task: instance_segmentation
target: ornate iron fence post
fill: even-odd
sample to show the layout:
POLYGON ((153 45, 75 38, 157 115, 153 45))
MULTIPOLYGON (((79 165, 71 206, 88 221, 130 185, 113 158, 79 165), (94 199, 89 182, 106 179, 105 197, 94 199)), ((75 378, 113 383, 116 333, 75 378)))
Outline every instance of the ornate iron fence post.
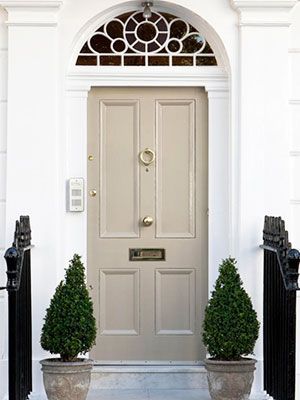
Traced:
POLYGON ((285 223, 279 216, 278 218, 265 216, 263 235, 264 263, 264 310, 263 325, 264 347, 264 388, 268 394, 277 400, 295 400, 296 326, 296 291, 299 289, 298 284, 298 273, 300 258, 300 254, 298 250, 292 249, 288 239, 288 233, 285 229, 285 223))
POLYGON ((32 338, 31 303, 31 262, 30 258, 31 240, 31 233, 29 217, 20 216, 20 221, 16 221, 16 226, 13 246, 6 251, 5 256, 7 267, 7 284, 5 288, 8 292, 8 309, 9 349, 8 353, 9 391, 9 400, 26 400, 32 390, 32 338))
POLYGON ((7 264, 7 279, 8 301, 8 313, 9 319, 8 324, 9 336, 8 340, 9 350, 8 371, 9 369, 9 399, 18 399, 18 395, 17 384, 13 383, 11 377, 14 376, 16 382, 20 380, 19 369, 17 365, 18 359, 18 350, 19 346, 18 339, 18 309, 17 300, 18 294, 17 292, 19 276, 18 269, 18 261, 21 253, 15 248, 11 246, 6 252, 4 256, 7 264))

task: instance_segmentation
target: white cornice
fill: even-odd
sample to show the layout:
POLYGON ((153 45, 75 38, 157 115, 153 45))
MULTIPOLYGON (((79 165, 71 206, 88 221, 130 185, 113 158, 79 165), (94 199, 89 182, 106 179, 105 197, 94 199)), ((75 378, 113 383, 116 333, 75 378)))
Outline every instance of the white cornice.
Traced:
POLYGON ((63 3, 63 0, 29 0, 31 1, 23 0, 18 1, 14 0, 3 0, 5 1, 0 0, 0 5, 6 9, 8 13, 8 19, 6 23, 8 26, 12 27, 16 26, 21 27, 53 27, 57 25, 57 13, 59 9, 63 3))
POLYGON ((227 72, 221 67, 185 67, 175 68, 156 67, 143 69, 140 67, 132 67, 128 68, 120 67, 94 67, 75 67, 67 76, 67 91, 75 94, 75 97, 83 97, 83 92, 88 90, 93 86, 116 86, 117 83, 120 86, 179 86, 200 86, 205 87, 207 91, 216 97, 228 97, 229 86, 227 72))
POLYGON ((258 10, 261 9, 267 9, 265 8, 272 9, 291 9, 296 5, 297 1, 298 0, 231 0, 231 4, 233 8, 239 10, 252 9, 254 8, 258 10))
POLYGON ((289 100, 289 104, 292 105, 300 106, 300 98, 298 99, 291 99, 289 100))
POLYGON ((272 21, 265 19, 260 20, 241 18, 239 24, 239 26, 244 27, 242 26, 253 27, 264 27, 268 28, 273 27, 288 27, 292 24, 288 21, 283 19, 282 20, 272 21))
POLYGON ((232 6, 239 14, 239 25, 253 27, 286 28, 291 25, 290 12, 296 4, 298 0, 230 0, 232 6))
POLYGON ((11 1, 9 0, 2 1, 0 0, 0 5, 5 8, 9 7, 10 8, 25 8, 23 9, 30 8, 58 8, 63 4, 63 0, 45 0, 47 1, 39 0, 29 0, 31 1, 23 0, 16 1, 14 0, 11 1))

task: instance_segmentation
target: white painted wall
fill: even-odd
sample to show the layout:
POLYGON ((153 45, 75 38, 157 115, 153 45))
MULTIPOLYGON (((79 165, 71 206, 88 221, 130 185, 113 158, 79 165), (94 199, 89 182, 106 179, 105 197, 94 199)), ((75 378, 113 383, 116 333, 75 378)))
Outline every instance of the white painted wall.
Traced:
MULTIPOLYGON (((300 171, 300 73, 299 75, 300 67, 300 2, 294 9, 292 15, 292 20, 289 49, 290 74, 289 91, 289 139, 290 161, 290 218, 289 223, 290 235, 290 239, 294 247, 300 249, 300 187, 299 183, 300 171)), ((297 376, 296 399, 300 399, 300 292, 298 292, 297 301, 297 333, 298 337, 297 344, 297 376)))
MULTIPOLYGON (((239 259, 241 272, 246 287, 253 297, 254 306, 258 312, 259 320, 263 321, 263 253, 258 246, 262 241, 262 228, 265 215, 280 215, 286 220, 289 214, 288 191, 288 178, 289 173, 288 160, 287 122, 288 112, 287 106, 288 90, 288 59, 287 55, 289 34, 286 12, 278 8, 260 9, 254 6, 254 2, 243 2, 235 1, 241 14, 240 21, 240 181, 239 259)), ((256 384, 262 385, 263 368, 263 344, 261 327, 260 336, 256 346, 256 358, 259 359, 256 384)))
MULTIPOLYGON (((6 282, 5 266, 5 261, 3 257, 5 245, 5 234, 6 222, 5 218, 6 212, 6 139, 6 130, 7 120, 6 116, 7 106, 7 28, 5 25, 5 21, 7 17, 5 10, 0 8, 0 286, 4 286, 6 282)), ((6 322, 7 318, 6 309, 6 295, 5 291, 0 291, 0 375, 1 379, 0 390, 0 399, 2 399, 5 394, 6 390, 7 370, 6 366, 7 352, 7 335, 6 322)))
POLYGON ((8 134, 7 141, 6 224, 5 246, 10 246, 13 235, 15 217, 22 215, 31 215, 33 243, 37 246, 32 252, 33 330, 34 388, 39 392, 41 385, 40 374, 34 371, 39 369, 36 361, 46 355, 41 350, 39 342, 42 320, 47 305, 57 283, 58 255, 60 248, 58 205, 64 195, 59 193, 58 178, 59 173, 57 160, 58 146, 57 111, 57 89, 58 85, 57 72, 57 32, 52 9, 29 9, 16 6, 8 11, 8 88, 9 102, 7 112, 7 124, 8 134))
MULTIPOLYGON (((9 23, 8 110, 8 141, 5 140, 6 90, 5 60, 8 52, 0 52, 0 248, 10 245, 16 216, 29 213, 32 221, 33 242, 36 246, 32 253, 33 299, 34 387, 35 393, 43 393, 38 361, 45 356, 38 343, 45 309, 73 251, 85 253, 85 244, 82 240, 83 221, 80 215, 65 213, 65 182, 68 177, 85 175, 85 154, 74 154, 72 144, 76 139, 84 146, 85 138, 75 136, 76 129, 67 123, 66 78, 72 57, 84 41, 83 32, 103 13, 119 4, 119 0, 70 0, 60 1, 47 1, 47 7, 41 7, 43 0, 33 3, 26 0, 17 1, 5 0, 9 23), (8 164, 6 186, 4 175, 4 163, 8 164), (6 205, 6 218, 3 210, 6 205), (27 175, 29 179, 19 178, 27 175)), ((263 214, 281 215, 288 220, 293 244, 300 248, 300 192, 297 178, 300 167, 300 158, 296 152, 300 150, 299 129, 300 101, 300 6, 293 11, 293 23, 290 37, 285 8, 276 7, 276 1, 264 1, 265 7, 261 9, 257 0, 251 10, 243 5, 253 2, 232 1, 239 9, 234 11, 229 0, 173 0, 178 7, 184 7, 200 15, 216 32, 223 42, 229 61, 231 104, 230 112, 231 128, 229 161, 231 173, 229 188, 232 207, 230 217, 232 229, 229 238, 231 255, 238 257, 241 275, 261 318, 262 314, 262 254, 258 247, 261 242, 263 214), (299 50, 288 53, 288 47, 299 50), (288 106, 288 100, 299 100, 294 102, 288 106), (282 182, 278 193, 278 181, 282 182), (290 163, 296 166, 289 170, 290 163), (288 121, 290 129, 289 141, 288 121)), ((6 341, 0 324, 0 368, 6 341)), ((261 390, 261 366, 260 362, 254 390, 261 390)), ((256 349, 257 359, 262 360, 262 343, 260 339, 256 349)), ((6 36, 0 30, 0 49, 6 48, 6 36)), ((0 370, 0 399, 2 399, 5 379, 0 370)), ((7 18, 3 10, 0 14, 0 29, 7 30, 2 21, 7 18)), ((2 322, 3 301, 0 296, 0 317, 2 322)), ((0 258, 0 279, 3 274, 4 265, 0 258)), ((86 101, 78 96, 78 106, 86 101)))

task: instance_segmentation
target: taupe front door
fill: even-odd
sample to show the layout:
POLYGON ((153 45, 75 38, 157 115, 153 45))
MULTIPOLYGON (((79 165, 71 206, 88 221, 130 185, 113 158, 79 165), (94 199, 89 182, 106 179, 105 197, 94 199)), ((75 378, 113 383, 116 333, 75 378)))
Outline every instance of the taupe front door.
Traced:
POLYGON ((167 361, 193 361, 203 359, 205 354, 201 339, 201 327, 207 296, 207 102, 204 90, 196 88, 93 88, 90 93, 88 101, 88 279, 94 304, 98 328, 97 343, 90 354, 95 360, 167 361))

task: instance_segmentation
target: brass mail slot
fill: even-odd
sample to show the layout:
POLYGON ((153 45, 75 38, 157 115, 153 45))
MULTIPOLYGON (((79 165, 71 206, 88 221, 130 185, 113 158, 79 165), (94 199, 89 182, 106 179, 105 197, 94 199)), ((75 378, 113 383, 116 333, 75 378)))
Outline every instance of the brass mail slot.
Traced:
POLYGON ((136 248, 132 249, 129 249, 129 260, 132 261, 165 261, 165 249, 156 249, 150 248, 152 249, 146 248, 136 248))

